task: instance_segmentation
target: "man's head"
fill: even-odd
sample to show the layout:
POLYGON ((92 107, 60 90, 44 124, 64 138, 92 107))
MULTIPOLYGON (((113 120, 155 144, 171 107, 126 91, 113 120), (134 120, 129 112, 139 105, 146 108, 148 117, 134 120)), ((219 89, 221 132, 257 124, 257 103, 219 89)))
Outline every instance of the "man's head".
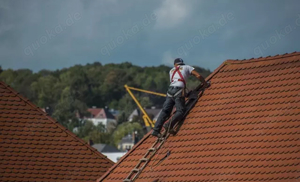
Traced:
POLYGON ((184 65, 184 63, 182 59, 180 58, 176 58, 174 61, 174 65, 176 66, 177 65, 184 65))

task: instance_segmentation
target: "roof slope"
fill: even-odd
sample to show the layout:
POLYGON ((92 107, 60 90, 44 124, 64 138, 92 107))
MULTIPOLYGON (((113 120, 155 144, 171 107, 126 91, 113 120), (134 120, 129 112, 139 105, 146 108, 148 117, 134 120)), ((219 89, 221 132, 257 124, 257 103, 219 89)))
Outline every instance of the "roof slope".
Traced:
POLYGON ((76 182, 81 181, 94 181, 107 171, 114 163, 88 145, 54 120, 41 110, 35 106, 4 83, 0 81, 0 143, 1 147, 0 152, 0 181, 72 181, 76 182))
MULTIPOLYGON (((161 181, 239 181, 297 181, 300 177, 300 53, 292 53, 278 56, 239 61, 227 60, 207 78, 213 84, 205 92, 190 112, 176 136, 170 136, 136 180, 142 182, 147 181, 152 182, 156 180, 161 181), (167 150, 171 150, 171 154, 159 165, 155 166, 158 161, 166 156, 167 150)), ((155 138, 148 134, 127 154, 102 177, 97 181, 120 181, 125 179, 130 172, 154 142, 155 138)))

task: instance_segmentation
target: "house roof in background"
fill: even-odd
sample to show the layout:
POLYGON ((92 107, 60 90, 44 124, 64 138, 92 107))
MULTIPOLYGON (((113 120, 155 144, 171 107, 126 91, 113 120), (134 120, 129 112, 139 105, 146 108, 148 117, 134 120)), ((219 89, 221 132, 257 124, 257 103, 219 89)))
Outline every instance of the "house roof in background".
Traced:
POLYGON ((125 136, 121 139, 120 144, 129 143, 134 143, 133 136, 130 134, 129 134, 125 136))
MULTIPOLYGON (((160 113, 161 109, 154 108, 156 109, 150 108, 151 109, 147 108, 143 110, 145 110, 145 111, 149 116, 151 118, 153 117, 154 118, 160 113)), ((136 116, 141 116, 142 113, 141 113, 140 109, 137 109, 133 110, 133 111, 128 118, 129 121, 133 119, 135 115, 136 116)))
POLYGON ((116 148, 116 147, 105 144, 96 144, 92 145, 92 147, 97 149, 99 152, 104 153, 116 152, 120 152, 121 151, 116 148))
MULTIPOLYGON (((139 182, 150 181, 270 181, 297 181, 300 176, 299 168, 300 164, 299 152, 300 144, 300 52, 247 60, 227 60, 207 78, 212 83, 189 113, 176 136, 170 136, 135 181, 139 182), (171 154, 157 166, 158 161, 166 156, 169 149, 171 154)), ((97 181, 123 181, 156 140, 148 133, 145 137, 102 177, 97 181)))
POLYGON ((108 170, 114 163, 82 140, 76 136, 50 117, 44 112, 3 82, 0 82, 0 143, 1 147, 0 154, 0 181, 72 181, 76 182, 83 181, 94 181, 108 170))
POLYGON ((115 117, 107 110, 109 109, 101 108, 88 108, 88 112, 90 112, 92 116, 90 118, 106 119, 115 119, 115 117))

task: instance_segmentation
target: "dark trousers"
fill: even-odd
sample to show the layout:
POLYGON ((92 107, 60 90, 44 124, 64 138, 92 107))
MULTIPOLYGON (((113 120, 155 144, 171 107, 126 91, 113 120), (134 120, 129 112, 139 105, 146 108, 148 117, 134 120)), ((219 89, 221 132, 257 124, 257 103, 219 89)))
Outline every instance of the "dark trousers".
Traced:
MULTIPOLYGON (((183 95, 184 94, 180 94, 174 97, 167 97, 163 105, 162 111, 161 112, 155 124, 154 130, 158 132, 160 132, 161 129, 164 123, 170 115, 173 109, 174 104, 175 105, 176 111, 172 118, 170 119, 168 124, 171 124, 170 128, 174 128, 173 127, 176 123, 177 122, 182 119, 186 109, 185 106, 185 99, 183 95)), ((168 93, 171 95, 173 95, 183 88, 169 86, 168 93)))

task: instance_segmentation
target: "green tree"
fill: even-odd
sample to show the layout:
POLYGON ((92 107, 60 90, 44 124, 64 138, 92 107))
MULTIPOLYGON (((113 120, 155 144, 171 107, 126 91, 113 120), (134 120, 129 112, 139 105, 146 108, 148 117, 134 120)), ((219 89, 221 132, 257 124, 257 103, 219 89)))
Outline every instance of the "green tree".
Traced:
POLYGON ((40 77, 39 79, 31 84, 31 90, 36 94, 38 98, 37 103, 38 106, 43 108, 47 106, 49 106, 53 107, 56 105, 57 101, 60 97, 61 87, 60 89, 57 83, 58 83, 58 79, 55 77, 51 75, 47 75, 47 76, 40 77))
POLYGON ((85 136, 84 139, 86 141, 92 140, 95 143, 110 144, 111 144, 111 139, 110 141, 111 133, 104 132, 100 132, 96 130, 92 130, 88 135, 89 136, 85 136))
POLYGON ((107 133, 104 125, 100 123, 96 126, 94 125, 92 121, 86 120, 82 126, 80 127, 78 127, 78 129, 76 133, 78 136, 82 138, 86 141, 92 140, 95 143, 101 143, 110 144, 111 142, 110 137, 111 139, 111 133, 108 132, 107 133))
POLYGON ((15 71, 11 69, 7 69, 7 70, 2 71, 0 75, 0 77, 1 81, 2 81, 11 86, 15 88, 15 86, 14 81, 17 75, 15 71))
MULTIPOLYGON (((162 93, 166 93, 169 83, 169 73, 170 67, 162 65, 154 67, 140 67, 127 62, 119 64, 109 64, 103 65, 97 62, 83 66, 77 65, 71 67, 53 71, 47 70, 42 70, 36 73, 28 69, 24 69, 14 70, 10 69, 2 70, 0 67, 0 80, 9 85, 40 107, 50 106, 54 110, 52 116, 60 123, 69 129, 80 128, 86 124, 82 118, 87 115, 87 108, 94 106, 101 107, 110 106, 110 108, 118 109, 120 113, 116 124, 110 124, 104 133, 88 124, 86 127, 91 127, 91 131, 80 134, 81 138, 91 138, 96 141, 107 142, 106 139, 110 140, 110 142, 115 143, 114 139, 110 135, 112 132, 118 139, 122 136, 113 131, 121 130, 118 126, 125 126, 129 116, 133 110, 137 108, 136 104, 124 88, 124 84, 135 87, 162 93)), ((154 106, 161 107, 165 99, 161 97, 143 93, 133 92, 143 107, 147 107, 154 106)), ((193 77, 187 81, 188 87, 192 89, 199 85, 199 81, 193 77)), ((210 70, 195 66, 195 68, 202 76, 206 77, 211 73, 210 70)), ((136 118, 134 123, 142 121, 140 118, 136 118)))
POLYGON ((116 146, 118 146, 119 143, 123 137, 127 135, 133 133, 131 132, 137 131, 139 139, 140 138, 145 134, 143 130, 141 125, 140 124, 135 122, 134 123, 128 122, 126 122, 119 125, 118 126, 114 132, 112 136, 113 140, 113 144, 116 146))
MULTIPOLYGON (((92 121, 87 120, 85 121, 83 126, 79 127, 78 132, 78 136, 83 138, 84 137, 88 136, 86 137, 88 137, 91 132, 95 130, 97 131, 99 128, 98 128, 94 125, 92 121)), ((101 128, 100 131, 97 132, 102 132, 104 131, 101 131, 101 128)))
POLYGON ((64 126, 71 130, 75 127, 80 126, 81 124, 81 118, 88 115, 87 108, 88 108, 85 103, 79 100, 72 98, 69 87, 66 87, 63 91, 59 103, 56 105, 55 110, 52 116, 53 117, 60 123, 64 126))
POLYGON ((128 121, 128 117, 126 117, 126 115, 124 111, 122 111, 119 115, 117 119, 117 125, 119 125, 123 123, 128 121))

